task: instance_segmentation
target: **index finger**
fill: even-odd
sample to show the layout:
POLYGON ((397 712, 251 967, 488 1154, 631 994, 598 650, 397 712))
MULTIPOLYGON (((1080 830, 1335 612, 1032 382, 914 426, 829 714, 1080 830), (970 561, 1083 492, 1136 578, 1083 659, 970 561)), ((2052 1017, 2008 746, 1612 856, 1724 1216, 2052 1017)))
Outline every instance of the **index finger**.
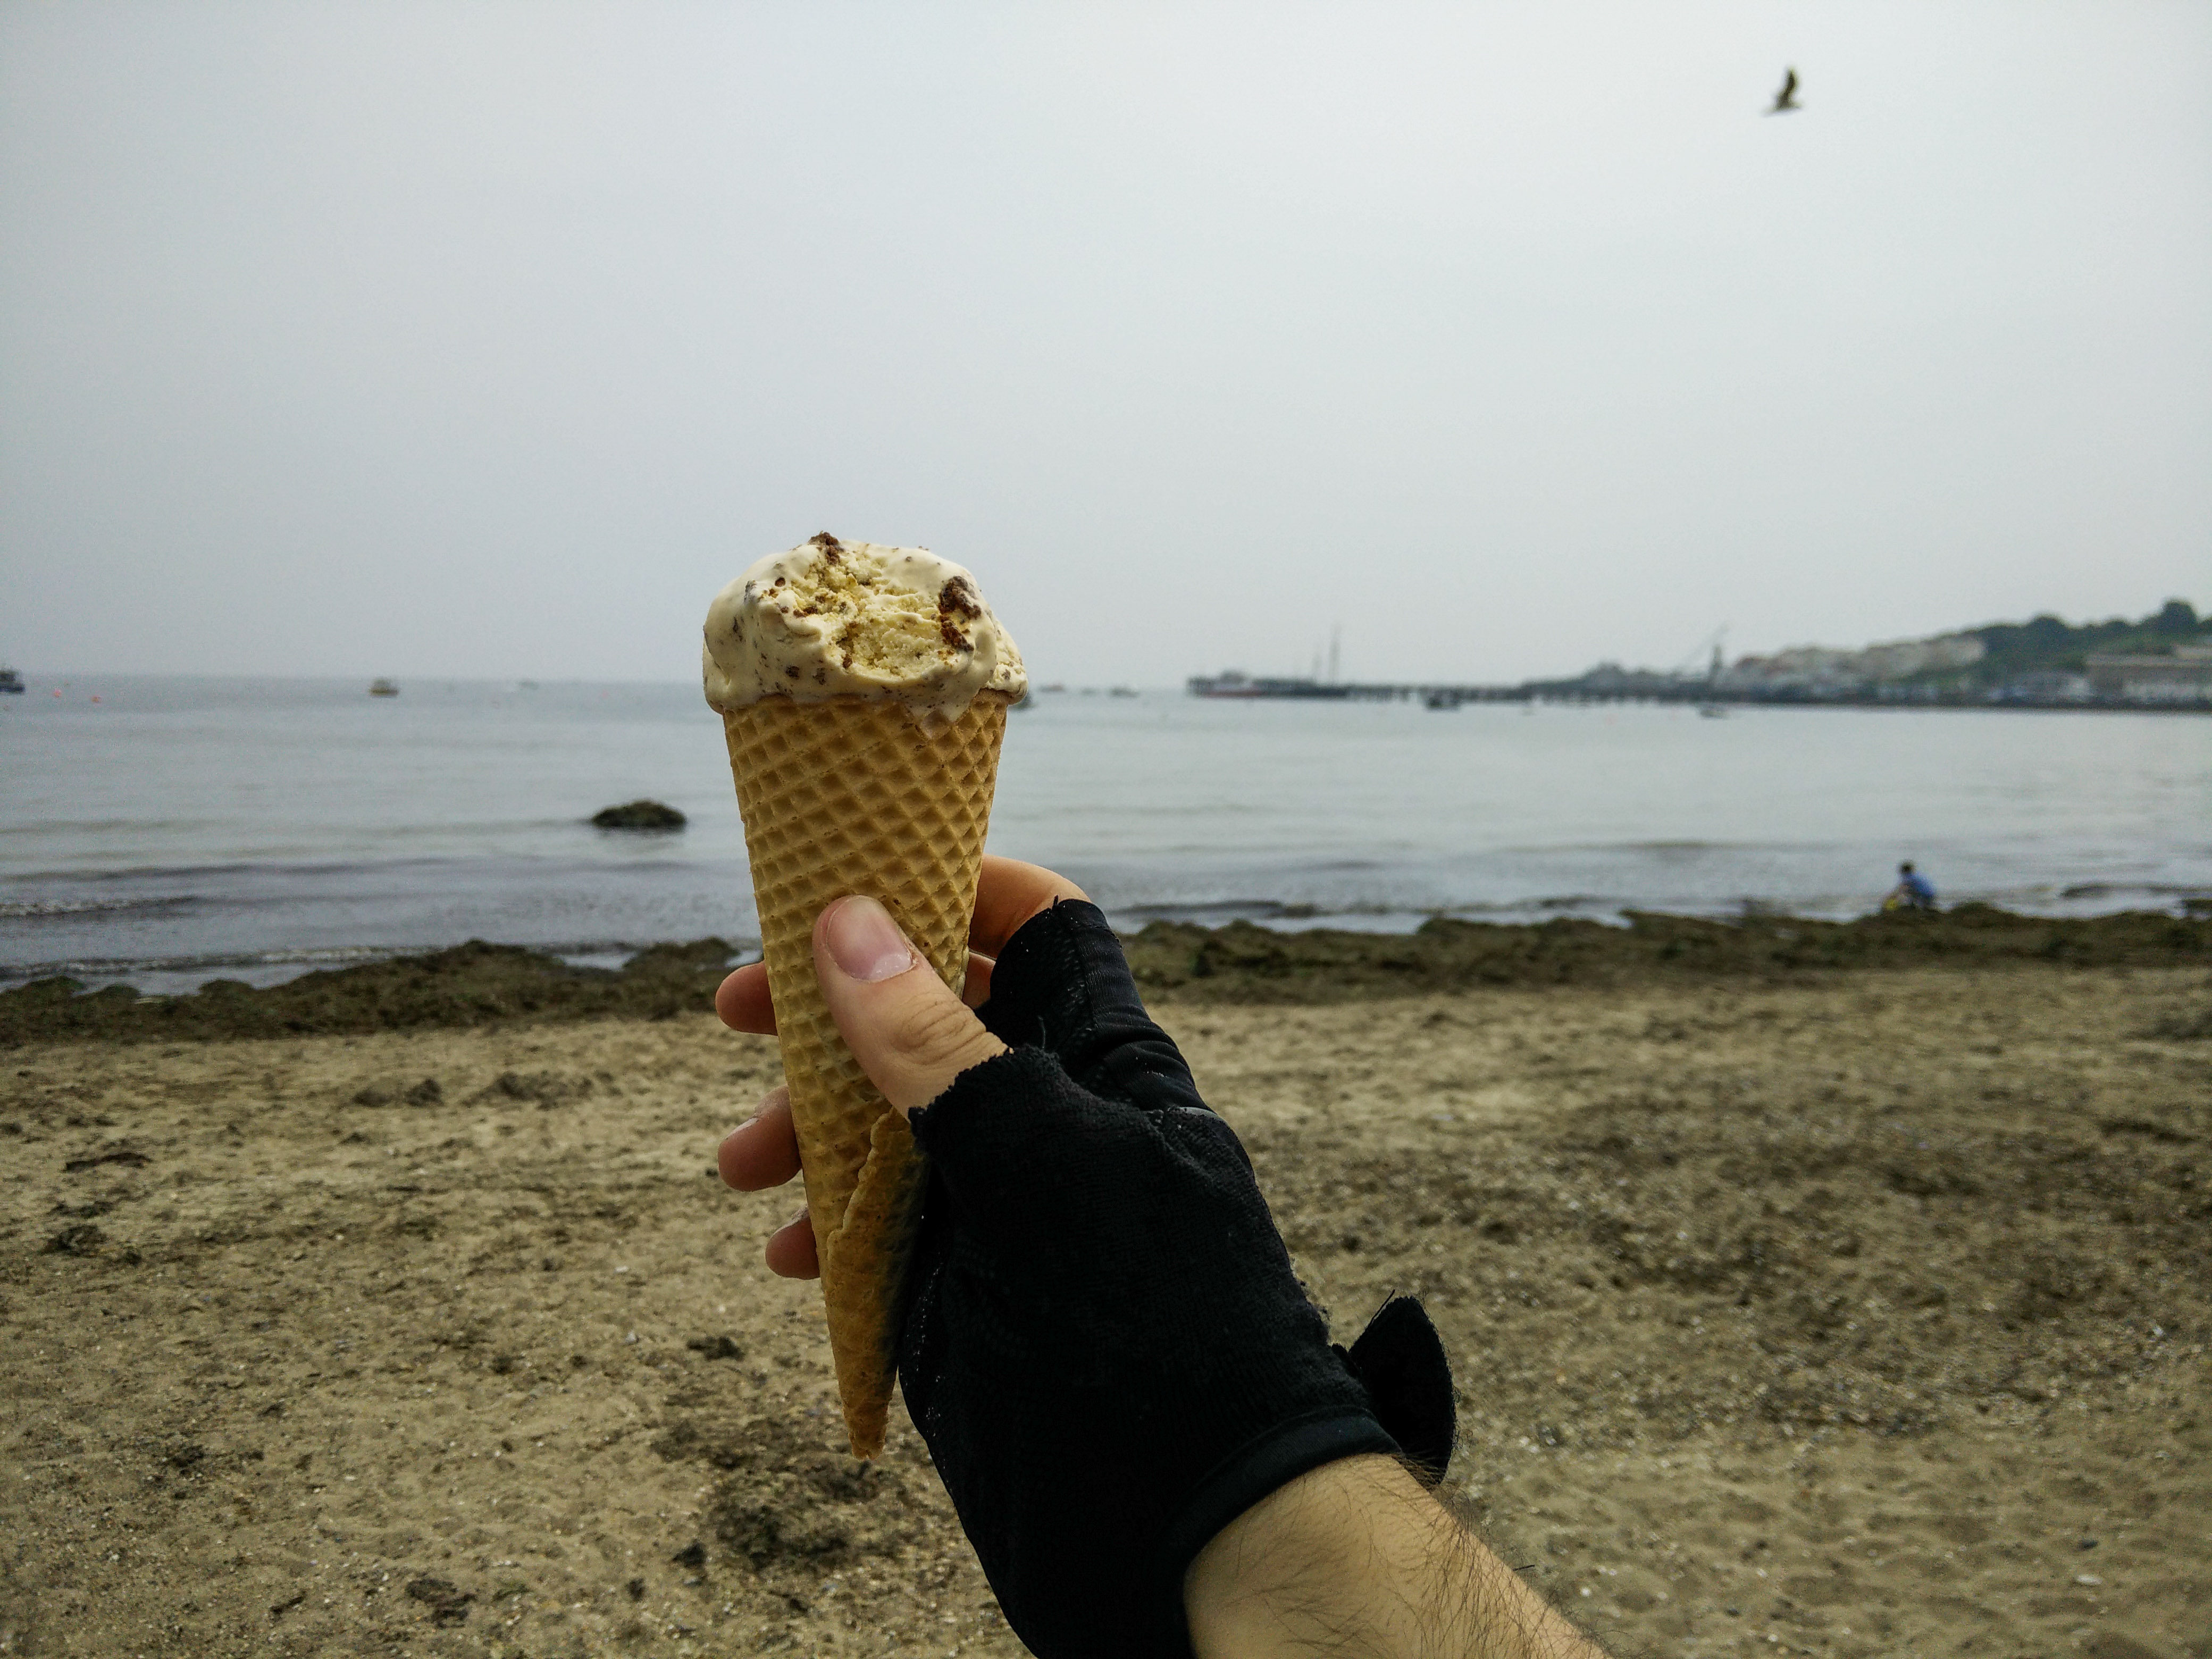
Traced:
POLYGON ((734 1030, 765 1036, 775 1035, 776 1028, 764 962, 756 962, 738 968, 726 976, 716 990, 714 1009, 721 1022, 734 1030))
POLYGON ((972 951, 994 959, 1023 924, 1059 900, 1086 901, 1087 896, 1078 885, 1047 868, 1020 861, 987 854, 982 858, 976 902, 968 939, 972 951))

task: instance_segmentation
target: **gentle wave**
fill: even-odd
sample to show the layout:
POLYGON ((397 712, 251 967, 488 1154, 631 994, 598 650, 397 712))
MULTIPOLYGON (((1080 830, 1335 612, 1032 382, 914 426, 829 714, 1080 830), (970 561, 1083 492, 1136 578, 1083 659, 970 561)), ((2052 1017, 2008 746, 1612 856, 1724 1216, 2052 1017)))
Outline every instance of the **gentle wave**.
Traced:
POLYGON ((82 979, 111 979, 135 973, 195 973, 225 969, 342 967, 390 959, 412 952, 370 947, 204 953, 171 956, 74 958, 0 967, 0 981, 25 981, 58 976, 82 979))
POLYGON ((2065 900, 2104 899, 2136 896, 2160 899, 2212 896, 2212 890, 2185 884, 2087 882, 2070 884, 2059 889, 2057 896, 2065 900))
POLYGON ((94 914, 113 914, 127 912, 161 913, 193 902, 191 894, 153 897, 103 899, 20 901, 0 899, 0 919, 30 919, 70 917, 94 914))
POLYGON ((1306 921, 1353 921, 1380 918, 1482 917, 1518 918, 1533 914, 1587 914, 1601 919, 1615 919, 1633 902, 1583 893, 1495 902, 1439 905, 1379 900, 1324 902, 1254 898, 1127 903, 1108 906, 1116 921, 1173 921, 1211 923, 1237 920, 1306 921))
MULTIPOLYGON (((0 985, 20 984, 48 978, 64 977, 94 984, 179 977, 194 981, 225 976, 224 969, 266 984, 313 970, 341 969, 435 953, 431 948, 334 947, 157 956, 62 959, 33 963, 0 965, 0 985)), ((581 940, 531 945, 531 951, 579 967, 617 968, 654 943, 622 940, 581 940)), ((732 940, 732 963, 757 953, 757 941, 732 940)))
MULTIPOLYGON (((398 875, 481 869, 493 866, 556 873, 570 871, 661 870, 672 861, 656 847, 628 861, 568 855, 505 852, 301 860, 249 858, 216 862, 122 865, 62 869, 48 868, 9 872, 0 881, 17 889, 49 885, 106 885, 135 883, 216 883, 228 881, 273 882, 290 878, 320 880, 351 878, 385 878, 398 875)), ((609 841, 623 832, 592 830, 594 841, 609 841)))
POLYGON ((119 833, 136 836, 183 835, 219 827, 216 819, 167 819, 156 817, 119 817, 88 820, 50 818, 27 819, 0 824, 0 838, 46 839, 58 836, 82 836, 119 833))

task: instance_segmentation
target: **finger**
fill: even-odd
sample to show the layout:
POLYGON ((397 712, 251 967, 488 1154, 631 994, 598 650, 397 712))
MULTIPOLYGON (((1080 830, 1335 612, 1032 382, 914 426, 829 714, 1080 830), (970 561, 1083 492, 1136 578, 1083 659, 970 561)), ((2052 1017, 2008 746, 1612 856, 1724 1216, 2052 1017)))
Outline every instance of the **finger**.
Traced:
POLYGON ((835 901, 818 916, 812 938, 817 976, 830 1012, 854 1057, 889 1103, 902 1113, 932 1101, 963 1072, 1006 1050, 1003 1043, 991 1036, 908 942, 886 909, 873 898, 855 895, 835 901))
POLYGON ((799 1171, 800 1160, 791 1112, 788 1089, 780 1085, 764 1097, 754 1117, 724 1138, 718 1149, 717 1168, 725 1183, 740 1191, 757 1191, 784 1184, 799 1171))
POLYGON ((987 854, 982 860, 975 913, 969 934, 971 948, 995 959, 1007 941, 1023 924, 1059 899, 1084 900, 1088 896, 1076 884, 1042 866, 987 854))
POLYGON ((715 993, 714 1009, 724 1024, 735 1030, 761 1035, 775 1035, 776 1028, 764 963, 752 963, 732 971, 721 983, 715 993))
POLYGON ((817 1279, 820 1274, 816 1241, 807 1212, 803 1207, 794 1218, 771 1234, 763 1250, 767 1267, 778 1276, 793 1279, 817 1279))
MULTIPOLYGON (((719 986, 714 1001, 717 1013, 726 1025, 738 1031, 767 1036, 777 1034, 763 964, 756 963, 735 970, 719 986)), ((970 1007, 979 1006, 989 998, 994 960, 971 951, 968 957, 962 999, 970 1007)))
POLYGON ((971 1008, 979 1007, 988 1000, 994 963, 993 959, 971 951, 967 958, 962 1001, 971 1008))

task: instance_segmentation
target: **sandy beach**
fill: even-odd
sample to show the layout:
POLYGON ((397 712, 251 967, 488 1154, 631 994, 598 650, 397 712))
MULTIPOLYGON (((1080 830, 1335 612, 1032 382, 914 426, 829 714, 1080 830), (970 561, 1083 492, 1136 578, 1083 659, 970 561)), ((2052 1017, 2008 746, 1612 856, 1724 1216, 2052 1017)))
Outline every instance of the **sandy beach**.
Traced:
MULTIPOLYGON (((1616 983, 1503 983, 1314 1005, 1205 1000, 1194 981, 1158 1000, 1210 1098, 1244 1136, 1303 1275, 1346 1340, 1392 1290, 1424 1297, 1452 1352, 1462 1416, 1449 1492, 1504 1554, 1620 1654, 2212 1656, 2210 1193, 2212 977, 2204 968, 1993 962, 1721 977, 1650 973, 1616 983)), ((0 1056, 0 1321, 9 1334, 0 1504, 0 1654, 1018 1653, 902 1411, 877 1466, 843 1455, 814 1287, 771 1278, 758 1248, 791 1200, 729 1194, 708 1171, 714 1141, 778 1075, 773 1044, 725 1032, 692 1004, 576 1019, 257 1038, 23 1037, 0 1056)))

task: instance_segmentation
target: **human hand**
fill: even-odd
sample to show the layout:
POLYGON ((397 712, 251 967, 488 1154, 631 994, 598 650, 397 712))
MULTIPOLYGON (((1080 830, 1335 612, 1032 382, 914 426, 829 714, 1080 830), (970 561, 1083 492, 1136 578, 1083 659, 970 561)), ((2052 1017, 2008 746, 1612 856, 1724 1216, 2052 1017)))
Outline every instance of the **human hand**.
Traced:
MULTIPOLYGON (((995 959, 1012 935, 1032 917, 1060 900, 1085 900, 1085 892, 1073 882, 1038 866, 986 854, 981 864, 963 1000, 970 1009, 988 1000, 995 959)), ((761 1100, 752 1118, 725 1137, 718 1150, 717 1168, 725 1183, 741 1191, 760 1191, 786 1184, 799 1173, 799 1160, 787 1089, 779 1085, 761 1100)), ((774 1036, 775 1025, 764 963, 754 963, 732 971, 718 989, 714 1003, 719 1018, 733 1030, 774 1036)), ((804 1204, 794 1217, 771 1234, 763 1251, 768 1267, 781 1277, 810 1279, 820 1275, 816 1239, 804 1204)), ((957 1073, 947 1071, 919 1100, 891 1102, 902 1109, 926 1103, 957 1073)), ((944 1032, 950 1054, 965 1053, 969 1034, 953 1030, 944 1032)), ((817 960, 824 942, 820 923, 817 925, 817 960)))
MULTIPOLYGON (((1182 1569, 1207 1540, 1272 1491, 1337 1459, 1401 1451, 1439 1473, 1452 1443, 1450 1382, 1441 1346, 1417 1304, 1393 1302, 1348 1355, 1329 1347, 1326 1322, 1299 1287, 1237 1137, 1205 1105, 1175 1044, 1148 1016, 1104 917, 1035 872, 1027 902, 997 907, 975 935, 997 947, 980 1014, 950 994, 872 900, 840 900, 817 921, 814 959, 825 1000, 855 1059, 910 1126, 932 1168, 898 1358, 905 1401, 1012 1626, 1034 1651, 1059 1659, 1174 1649, 1184 1641, 1182 1569), (1000 944, 994 916, 1028 915, 1000 944)), ((774 1097, 722 1156, 732 1185, 770 1186, 797 1170, 787 1103, 774 1097)), ((765 999, 739 975, 725 989, 726 1018, 744 1030, 766 1027, 765 999)), ((801 1224, 771 1241, 771 1266, 803 1273, 812 1267, 811 1231, 801 1224)))

